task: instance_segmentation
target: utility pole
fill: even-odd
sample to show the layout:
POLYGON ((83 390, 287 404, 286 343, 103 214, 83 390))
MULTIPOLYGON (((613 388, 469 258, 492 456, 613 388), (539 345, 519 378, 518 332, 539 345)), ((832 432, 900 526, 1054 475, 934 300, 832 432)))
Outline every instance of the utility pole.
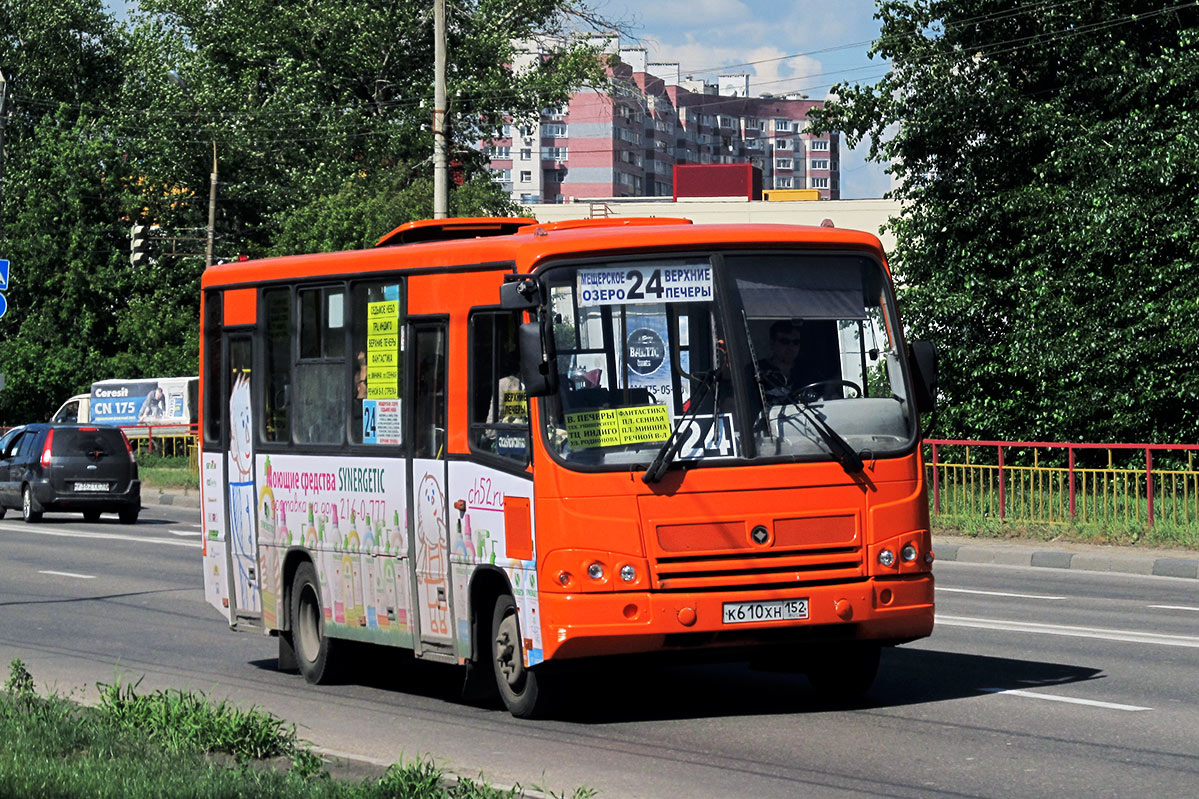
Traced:
POLYGON ((213 253, 216 197, 218 177, 218 170, 216 145, 214 136, 212 142, 213 160, 210 181, 210 192, 208 212, 208 221, 206 255, 206 268, 211 267, 213 262, 213 253))
MULTIPOLYGON (((218 167, 215 131, 210 125, 210 133, 212 148, 212 170, 210 174, 210 188, 206 252, 206 268, 211 267, 213 262, 213 252, 216 198, 218 178, 218 167)), ((191 99, 191 94, 187 84, 174 69, 168 69, 167 74, 169 80, 177 86, 191 99)), ((197 118, 201 114, 197 108, 197 118)))
POLYGON ((0 239, 3 239, 4 233, 3 201, 5 182, 5 163, 4 136, 8 113, 7 92, 8 88, 6 78, 0 69, 0 239))
POLYGON ((445 0, 434 0, 435 89, 433 127, 434 143, 433 156, 434 178, 434 219, 445 219, 448 215, 448 151, 445 126, 446 104, 446 21, 445 0))

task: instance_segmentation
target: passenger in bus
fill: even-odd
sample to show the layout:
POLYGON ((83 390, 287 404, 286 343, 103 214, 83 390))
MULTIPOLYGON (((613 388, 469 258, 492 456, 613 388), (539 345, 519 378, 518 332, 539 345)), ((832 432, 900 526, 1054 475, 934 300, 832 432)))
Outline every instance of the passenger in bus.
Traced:
POLYGON ((502 455, 523 458, 527 455, 528 435, 518 431, 497 429, 496 425, 511 425, 528 426, 529 416, 527 394, 519 373, 519 356, 514 347, 504 349, 500 357, 498 374, 503 375, 496 380, 493 386, 485 420, 486 428, 482 438, 488 448, 502 455))
POLYGON ((498 374, 504 375, 498 379, 494 388, 493 401, 488 408, 487 424, 528 424, 528 404, 524 386, 519 374, 520 365, 518 353, 513 345, 505 347, 501 355, 498 374))
POLYGON ((356 367, 354 388, 356 400, 363 400, 367 398, 367 370, 366 355, 364 351, 359 351, 356 358, 357 368, 356 367))

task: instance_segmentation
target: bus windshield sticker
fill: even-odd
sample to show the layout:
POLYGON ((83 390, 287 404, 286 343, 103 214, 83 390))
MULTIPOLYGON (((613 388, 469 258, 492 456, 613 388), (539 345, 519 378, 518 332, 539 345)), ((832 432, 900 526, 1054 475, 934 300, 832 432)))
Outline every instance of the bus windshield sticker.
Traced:
POLYGON ((646 406, 596 410, 571 413, 565 416, 568 443, 573 449, 661 442, 669 438, 671 430, 668 409, 664 404, 646 406))
POLYGON ((504 390, 501 396, 501 420, 505 423, 523 423, 527 421, 528 415, 528 407, 526 394, 525 390, 504 390))
POLYGON ((400 400, 369 400, 363 400, 363 444, 397 445, 401 444, 400 400))
POLYGON ((679 435, 684 439, 676 457, 680 460, 706 460, 732 458, 736 456, 735 447, 736 438, 732 413, 725 413, 715 417, 711 415, 698 415, 690 419, 680 428, 679 435))
POLYGON ((692 263, 652 264, 640 263, 630 267, 605 267, 577 270, 577 292, 579 306, 620 305, 683 302, 711 302, 714 298, 712 266, 706 261, 692 263))
POLYGON ((399 400, 399 381, 401 336, 398 300, 385 300, 367 303, 368 317, 366 395, 367 399, 390 400, 399 400))

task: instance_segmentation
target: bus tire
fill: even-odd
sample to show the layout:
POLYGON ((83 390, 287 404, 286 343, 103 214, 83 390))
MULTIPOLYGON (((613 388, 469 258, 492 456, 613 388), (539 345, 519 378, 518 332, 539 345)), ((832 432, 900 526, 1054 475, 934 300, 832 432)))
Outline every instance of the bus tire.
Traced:
POLYGON ((497 598, 492 615, 491 634, 491 658, 497 686, 504 704, 512 715, 519 718, 534 718, 544 714, 546 707, 547 677, 541 670, 525 668, 525 655, 516 603, 512 595, 504 594, 497 598))
POLYGON ((309 684, 327 684, 335 681, 337 661, 337 643, 325 635, 325 624, 319 583, 315 569, 311 562, 305 561, 297 567, 292 583, 291 600, 291 620, 296 666, 309 684))
POLYGON ((881 645, 871 642, 851 642, 833 646, 814 654, 812 661, 805 670, 806 676, 822 702, 836 705, 859 702, 870 689, 877 675, 880 662, 881 645))

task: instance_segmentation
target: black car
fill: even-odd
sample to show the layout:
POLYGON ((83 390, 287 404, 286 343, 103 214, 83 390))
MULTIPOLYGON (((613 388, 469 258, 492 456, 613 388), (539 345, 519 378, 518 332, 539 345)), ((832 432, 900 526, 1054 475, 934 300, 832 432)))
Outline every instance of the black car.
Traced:
POLYGON ((140 483, 136 461, 125 435, 119 428, 100 425, 39 424, 13 428, 0 437, 0 518, 11 508, 20 509, 25 522, 38 522, 45 511, 80 511, 87 521, 97 521, 103 512, 116 512, 123 524, 135 524, 140 510, 140 483))

